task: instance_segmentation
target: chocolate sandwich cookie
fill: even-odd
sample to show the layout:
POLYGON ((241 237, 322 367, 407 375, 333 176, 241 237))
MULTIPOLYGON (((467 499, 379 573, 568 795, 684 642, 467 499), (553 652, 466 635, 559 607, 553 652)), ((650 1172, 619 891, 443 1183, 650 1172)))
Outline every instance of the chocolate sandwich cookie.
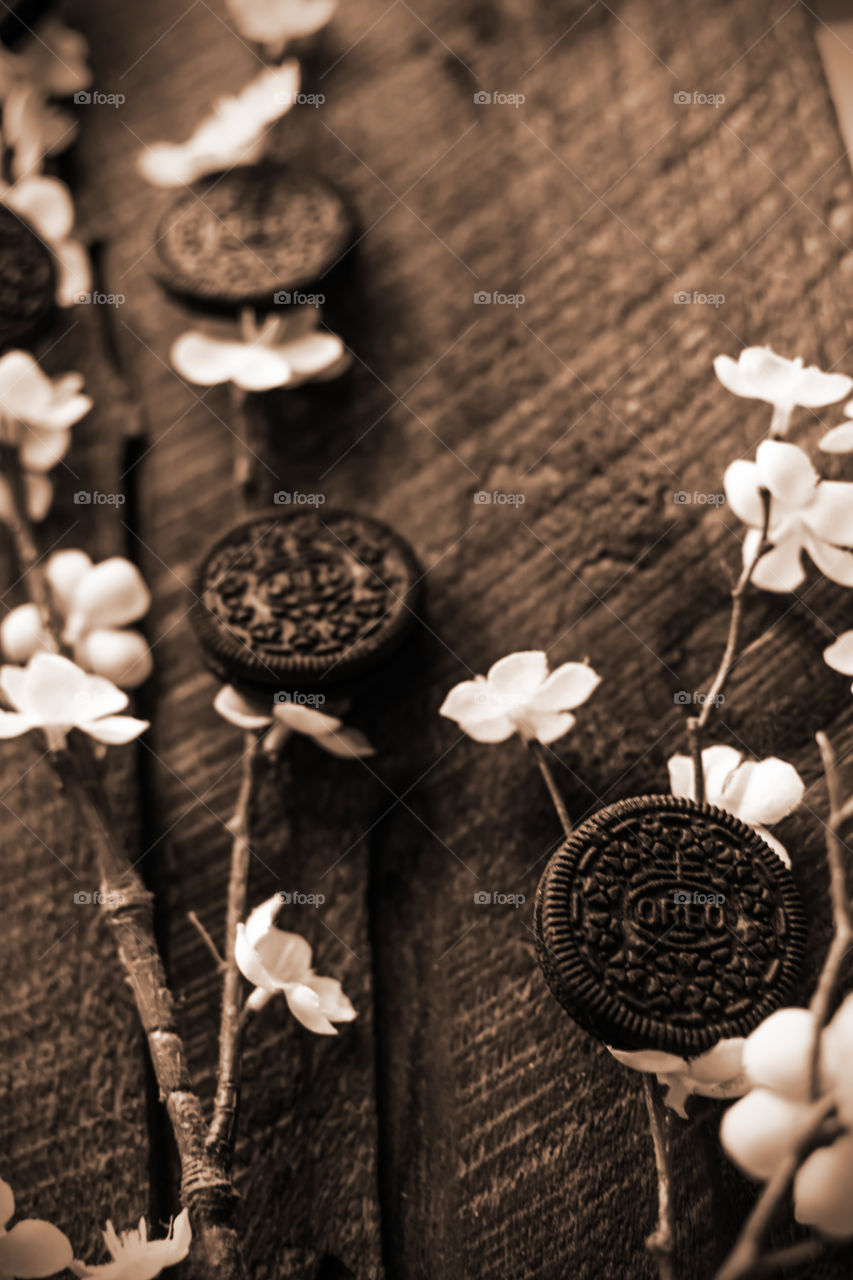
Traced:
POLYGON ((353 239, 353 223, 342 197, 333 186, 314 172, 282 165, 260 164, 234 169, 222 175, 209 175, 182 193, 160 221, 156 241, 164 283, 174 291, 202 303, 224 308, 263 307, 291 300, 275 296, 306 290, 338 262, 353 239))
POLYGON ((754 830, 723 810, 672 796, 644 796, 609 805, 581 826, 551 859, 538 888, 535 921, 539 960, 554 996, 577 1023, 612 1047, 624 1050, 655 1049, 687 1057, 698 1056, 723 1038, 746 1035, 789 996, 803 957, 806 921, 789 870, 754 830))
POLYGON ((302 689, 343 683, 383 661, 398 645, 411 624, 422 573, 412 550, 390 527, 374 519, 340 510, 258 514, 230 529, 205 556, 195 583, 196 603, 190 615, 208 663, 220 679, 250 690, 302 689))
POLYGON ((26 222, 5 205, 0 204, 0 349, 20 344, 34 332, 53 306, 55 282, 55 273, 52 256, 41 240, 26 222))

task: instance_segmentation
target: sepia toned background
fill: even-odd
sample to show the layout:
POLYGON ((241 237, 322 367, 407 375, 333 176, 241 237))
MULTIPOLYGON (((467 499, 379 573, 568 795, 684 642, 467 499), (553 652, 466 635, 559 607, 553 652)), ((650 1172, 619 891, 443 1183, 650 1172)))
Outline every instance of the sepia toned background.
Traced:
MULTIPOLYGON (((426 572, 427 604, 406 653, 348 714, 378 746, 375 760, 344 763, 305 747, 259 797, 250 900, 284 888, 325 895, 322 908, 295 908, 285 922, 310 938, 318 971, 340 976, 360 1015, 336 1040, 309 1037, 278 1001, 249 1029, 237 1160, 247 1248, 255 1280, 643 1278, 652 1274, 642 1247, 655 1215, 653 1167, 639 1085, 557 1009, 536 966, 531 928, 534 889, 560 830, 522 745, 477 746, 436 713, 447 688, 515 648, 546 647, 551 663, 590 657, 604 682, 553 759, 576 821, 612 799, 667 788, 666 758, 685 746, 679 692, 703 686, 718 662, 742 529, 716 496, 728 461, 749 452, 766 428, 767 407, 731 398, 712 377, 713 355, 760 343, 843 372, 853 372, 853 182, 814 44, 814 17, 806 4, 504 0, 347 0, 306 57, 304 90, 326 101, 296 108, 268 134, 269 154, 317 168, 341 187, 360 218, 358 247, 327 317, 352 347, 353 368, 338 384, 255 400, 258 504, 293 489, 381 516, 412 542, 426 572), (523 906, 475 903, 481 892, 525 896, 523 906)), ((195 562, 235 514, 228 390, 189 388, 168 367, 169 343, 195 320, 154 281, 156 224, 172 197, 138 177, 135 157, 149 143, 186 138, 220 93, 238 90, 261 66, 212 0, 72 1, 63 10, 91 43, 95 88, 126 101, 78 106, 81 130, 68 171, 83 235, 95 245, 100 290, 124 300, 68 311, 40 348, 49 371, 82 370, 97 407, 80 425, 42 542, 134 557, 154 592, 149 629, 157 673, 138 701, 154 727, 116 765, 112 791, 129 844, 157 898, 159 927, 198 1086, 210 1098, 218 1006, 218 976, 186 913, 193 908, 219 940, 241 739, 211 708, 217 685, 201 664, 188 621, 195 562), (124 505, 73 503, 76 490, 126 495, 124 505)), ((19 1212, 51 1218, 93 1259, 103 1221, 167 1220, 175 1205, 175 1163, 130 1002, 96 906, 73 899, 96 888, 84 834, 74 830, 34 745, 22 739, 0 749, 0 839, 3 845, 2 1172, 17 1188, 19 1212)), ((840 589, 812 578, 797 599, 754 595, 746 613, 749 644, 714 727, 714 739, 793 760, 810 786, 803 810, 780 829, 812 919, 812 972, 827 922, 816 729, 827 728, 840 753, 853 746, 853 717, 844 683, 820 665, 822 648, 851 618, 840 589)), ((748 1205, 748 1188, 714 1153, 715 1109, 679 1127, 678 1221, 687 1276, 709 1277, 748 1205)), ((850 1255, 811 1269, 825 1279, 850 1274, 850 1255)), ((805 441, 821 432, 817 415, 802 414, 805 441)), ((8 555, 4 606, 18 601, 8 555)))

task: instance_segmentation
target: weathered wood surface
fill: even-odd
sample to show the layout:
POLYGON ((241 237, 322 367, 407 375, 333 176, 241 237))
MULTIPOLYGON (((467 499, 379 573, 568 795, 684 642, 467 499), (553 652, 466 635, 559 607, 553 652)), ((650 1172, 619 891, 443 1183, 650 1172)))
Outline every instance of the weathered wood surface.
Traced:
MULTIPOLYGON (((554 662, 590 655, 605 682, 555 756, 571 809, 578 820, 608 799, 666 787, 666 757, 684 744, 676 691, 703 685, 718 659, 741 530, 727 511, 673 503, 675 491, 719 492, 726 462, 750 450, 766 424, 766 408, 732 400, 711 375, 712 355, 757 342, 850 370, 853 189, 804 9, 783 3, 538 5, 351 0, 310 57, 305 90, 326 94, 322 109, 299 108, 269 134, 272 154, 309 162, 339 183, 359 212, 363 231, 352 290, 336 317, 355 353, 354 370, 336 386, 264 400, 258 498, 294 488, 382 515, 410 539, 428 572, 428 604, 413 645, 385 687, 350 712, 380 748, 375 762, 344 765, 306 749, 283 780, 270 777, 259 811, 251 900, 282 887, 326 894, 326 905, 293 916, 315 947, 318 970, 340 974, 361 1015, 335 1042, 310 1040, 278 1007, 249 1031, 238 1160, 248 1248, 256 1277, 607 1277, 650 1276, 641 1244, 653 1217, 652 1163, 638 1086, 556 1009, 535 966, 530 918, 536 881, 560 833, 522 747, 480 748, 435 715, 446 688, 515 647, 546 646, 554 662), (526 895, 523 908, 475 905, 481 889, 526 895), (522 306, 473 304, 479 289, 524 294, 522 306), (478 489, 524 494, 524 506, 473 503, 478 489), (725 94, 721 107, 675 104, 676 91, 725 94), (523 106, 474 104, 475 91, 525 94, 523 106), (673 302, 680 289, 726 295, 721 307, 673 302)), ((44 533, 107 551, 127 538, 154 590, 154 727, 141 750, 143 868, 158 890, 161 929, 198 1083, 209 1097, 219 983, 185 912, 193 907, 218 938, 240 741, 211 711, 215 684, 200 665, 187 621, 194 561, 233 515, 231 411, 225 390, 195 394, 168 370, 168 344, 191 320, 150 278, 154 226, 169 198, 136 177, 136 148, 185 135, 218 93, 240 87, 258 65, 212 5, 153 3, 128 9, 80 0, 68 14, 91 40, 98 89, 127 95, 122 108, 83 107, 74 178, 84 230, 105 242, 104 287, 127 298, 112 317, 128 391, 106 367, 96 309, 79 308, 79 327, 49 354, 51 368, 84 368, 99 408, 80 428, 70 462, 87 487, 117 488, 123 430, 136 413, 149 436, 131 478, 139 494, 139 526, 129 534, 109 509, 71 509, 66 496, 44 533)), ((4 747, 0 818, 16 925, 1 942, 14 993, 4 1060, 14 1087, 3 1134, 23 1210, 55 1217, 83 1248, 108 1212, 125 1226, 145 1209, 168 1216, 167 1139, 156 1106, 143 1113, 144 1052, 95 911, 83 918, 70 899, 87 860, 47 787, 34 753, 4 747), (40 841, 73 866, 66 874, 40 841)), ((843 682, 820 668, 826 634, 850 623, 843 591, 811 580, 800 603, 755 597, 748 608, 749 649, 715 726, 715 739, 792 758, 811 784, 819 777, 813 731, 826 726, 842 751, 853 745, 853 723, 843 682)), ((686 1276, 707 1277, 746 1204, 744 1184, 727 1172, 728 1211, 712 1211, 696 1125, 682 1133, 679 1217, 686 1276)), ((783 828, 812 917, 814 966, 826 921, 821 824, 806 810, 783 828)), ((811 1271, 826 1277, 847 1274, 849 1258, 811 1271)), ((816 783, 806 805, 820 816, 826 799, 816 783)))

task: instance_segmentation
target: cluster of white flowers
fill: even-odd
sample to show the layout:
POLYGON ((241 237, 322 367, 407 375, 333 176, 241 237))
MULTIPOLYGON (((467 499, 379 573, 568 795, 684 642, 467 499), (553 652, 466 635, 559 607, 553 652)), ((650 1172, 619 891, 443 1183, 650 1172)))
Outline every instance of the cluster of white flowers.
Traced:
POLYGON ((6 1280, 35 1280, 53 1276, 67 1268, 79 1277, 98 1277, 102 1280, 153 1280, 161 1271, 182 1261, 188 1254, 192 1236, 188 1212, 183 1210, 170 1226, 165 1239, 149 1241, 145 1219, 141 1218, 137 1228, 118 1235, 110 1221, 102 1235, 112 1260, 108 1263, 90 1265, 74 1258, 71 1244, 65 1233, 49 1222, 39 1219, 23 1219, 10 1228, 6 1226, 15 1213, 15 1199, 10 1185, 0 1178, 0 1275, 6 1280))
POLYGON ((58 178, 41 173, 45 159, 64 151, 76 137, 77 121, 55 103, 89 86, 91 80, 86 43, 82 36, 53 17, 42 24, 19 52, 0 49, 0 99, 2 103, 2 140, 9 153, 11 184, 0 180, 0 200, 26 221, 53 255, 56 268, 56 302, 63 307, 71 306, 92 287, 90 266, 84 246, 73 237, 74 207, 69 188, 58 178))
POLYGON ((778 1009, 744 1041, 742 1063, 749 1091, 725 1113, 720 1133, 724 1148, 748 1175, 762 1181, 768 1180, 811 1128, 814 1102, 832 1094, 840 1132, 830 1134, 831 1139, 806 1156, 795 1176, 793 1188, 795 1216, 800 1223, 813 1226, 831 1239, 853 1239, 853 996, 848 996, 820 1034, 816 1097, 812 1096, 812 1060, 815 1030, 813 1013, 803 1008, 778 1009))

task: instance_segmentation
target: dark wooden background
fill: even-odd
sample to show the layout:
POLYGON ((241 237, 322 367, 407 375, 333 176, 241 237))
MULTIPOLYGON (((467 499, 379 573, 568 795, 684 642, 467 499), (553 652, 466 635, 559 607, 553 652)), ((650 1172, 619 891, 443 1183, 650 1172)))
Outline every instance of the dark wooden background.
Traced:
MULTIPOLYGON (((360 1015, 336 1040, 309 1037, 276 1002, 249 1032, 238 1160, 246 1243, 255 1280, 648 1277, 642 1242, 653 1222, 653 1172, 638 1083, 563 1017, 535 965, 531 919, 535 884, 560 833, 521 745, 474 745, 436 713, 446 689, 514 648, 546 647, 553 663, 589 656, 605 681, 554 758, 575 818, 616 797, 666 788, 666 757, 685 744, 675 692, 704 684, 718 660, 742 530, 727 510, 673 502, 675 491, 719 492, 726 462, 753 449, 770 411, 729 396, 712 377, 712 356, 759 342, 838 370, 852 371, 853 185, 815 49, 809 6, 784 0, 708 5, 686 0, 574 3, 537 0, 345 0, 307 60, 305 90, 326 95, 323 108, 299 107, 269 134, 270 153, 320 168, 350 196, 363 228, 347 290, 330 316, 353 347, 354 368, 339 385, 258 400, 259 500, 294 488, 389 519, 414 545, 428 573, 427 607, 403 660, 349 714, 378 745, 375 761, 341 763, 306 746, 283 777, 265 777, 251 881, 252 902, 281 887, 326 894, 326 905, 286 917, 312 941, 319 972, 339 974, 360 1015), (526 895, 523 908, 474 905, 480 889, 526 895), (520 507, 474 504, 478 489, 524 494, 520 507), (523 306, 473 304, 479 289, 524 294, 523 306), (523 106, 474 104, 476 90, 526 95, 523 106), (725 294, 722 306, 675 304, 678 290, 725 294), (724 94, 722 106, 676 105, 676 92, 724 94)), ((157 674, 139 701, 155 722, 138 749, 116 754, 114 791, 128 839, 158 897, 159 925, 199 1088, 211 1096, 219 982, 186 913, 193 908, 219 939, 240 738, 210 708, 216 685, 200 663, 187 620, 193 564, 234 513, 228 391, 189 389, 168 368, 169 343, 191 320, 152 280, 154 226, 171 195, 144 184, 134 169, 139 147, 185 137, 218 93, 238 89, 260 67, 214 3, 72 1, 66 14, 90 39, 97 89, 126 95, 122 107, 85 106, 71 168, 82 233, 97 244, 101 289, 126 296, 120 307, 77 306, 42 344, 50 370, 82 369, 98 403, 78 429, 43 541, 138 558, 155 596, 149 623, 157 674), (76 488, 128 493, 124 507, 74 505, 76 488)), ((72 898, 95 887, 85 836, 74 829, 33 744, 18 740, 0 752, 0 831, 5 899, 2 1170, 17 1188, 20 1211, 54 1218, 92 1260, 105 1217, 126 1228, 143 1212, 163 1222, 174 1209, 174 1162, 164 1118, 153 1100, 143 1044, 98 911, 72 898)), ((828 637, 851 624, 849 595, 811 578, 800 599, 755 596, 746 616, 749 644, 713 737, 794 760, 810 785, 804 810, 782 828, 814 922, 811 965, 819 960, 826 920, 816 728, 827 727, 842 752, 853 744, 849 694, 819 660, 828 637)), ((728 1170, 711 1198, 709 1121, 679 1128, 678 1210, 683 1277, 708 1277, 748 1203, 746 1186, 728 1170)), ((816 439, 817 415, 802 415, 801 438, 816 439)), ((810 1274, 849 1275, 849 1258, 810 1274)))

